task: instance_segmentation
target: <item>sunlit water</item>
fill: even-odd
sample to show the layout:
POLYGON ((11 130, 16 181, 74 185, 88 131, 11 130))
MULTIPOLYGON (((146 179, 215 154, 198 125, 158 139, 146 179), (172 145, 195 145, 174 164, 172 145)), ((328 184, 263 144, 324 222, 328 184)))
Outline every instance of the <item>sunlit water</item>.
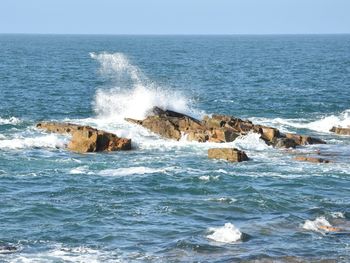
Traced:
POLYGON ((333 125, 347 127, 350 123, 350 36, 147 36, 50 36, 0 35, 0 245, 12 245, 18 248, 17 252, 0 251, 0 262, 171 262, 206 261, 215 262, 294 257, 306 260, 333 259, 347 263, 350 259, 350 137, 334 135, 328 131, 333 125), (294 162, 295 151, 276 149, 266 146, 255 133, 223 146, 243 149, 252 160, 238 164, 209 160, 206 150, 216 145, 164 140, 124 121, 125 117, 142 118, 154 104, 200 118, 206 114, 219 113, 228 114, 276 127, 283 131, 309 134, 326 140, 328 144, 302 147, 298 150, 305 154, 318 151, 333 162, 328 164, 294 162), (45 133, 35 129, 35 123, 42 120, 66 121, 94 126, 133 140, 133 150, 129 152, 104 153, 79 155, 67 151, 63 148, 70 139, 65 136, 45 133), (342 227, 342 233, 330 233, 318 229, 319 225, 342 227))

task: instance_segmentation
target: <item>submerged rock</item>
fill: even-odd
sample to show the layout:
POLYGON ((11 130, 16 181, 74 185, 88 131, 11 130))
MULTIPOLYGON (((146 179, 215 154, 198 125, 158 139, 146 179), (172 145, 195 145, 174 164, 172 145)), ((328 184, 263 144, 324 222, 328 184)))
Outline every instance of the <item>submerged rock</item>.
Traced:
POLYGON ((241 151, 235 148, 212 148, 208 150, 208 158, 215 159, 221 159, 226 160, 230 162, 238 162, 247 161, 248 159, 248 157, 244 151, 241 151))
POLYGON ((350 128, 333 127, 332 127, 332 129, 330 129, 330 131, 340 135, 350 135, 350 128))
POLYGON ((299 161, 315 163, 330 163, 331 161, 329 160, 317 157, 300 156, 298 156, 294 158, 294 160, 299 161))
POLYGON ((82 153, 93 152, 112 151, 131 150, 131 139, 120 138, 114 134, 87 126, 80 125, 68 123, 48 122, 37 123, 37 128, 43 129, 47 131, 52 132, 63 134, 71 134, 72 138, 68 145, 68 149, 69 149, 75 152, 82 153))
POLYGON ((138 120, 127 118, 125 120, 132 123, 140 125, 157 134, 165 138, 179 140, 184 135, 189 141, 222 143, 234 141, 238 136, 247 134, 251 132, 259 133, 261 137, 268 145, 272 145, 276 147, 293 148, 300 145, 326 143, 322 140, 308 136, 287 133, 283 134, 276 128, 260 125, 255 125, 250 121, 237 118, 232 116, 220 115, 205 116, 202 121, 198 120, 187 115, 168 110, 164 110, 158 107, 154 107, 149 113, 147 117, 143 120, 138 120))

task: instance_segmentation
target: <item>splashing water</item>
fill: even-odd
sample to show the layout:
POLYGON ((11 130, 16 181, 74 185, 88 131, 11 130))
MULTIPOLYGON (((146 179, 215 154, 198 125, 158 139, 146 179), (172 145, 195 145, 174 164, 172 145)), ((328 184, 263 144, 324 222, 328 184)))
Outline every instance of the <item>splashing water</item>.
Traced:
POLYGON ((100 118, 109 119, 113 118, 117 121, 121 121, 125 118, 130 118, 141 119, 145 118, 147 113, 152 107, 157 106, 191 115, 198 118, 202 113, 191 108, 190 104, 191 100, 179 93, 158 87, 145 76, 139 68, 131 64, 127 57, 123 54, 119 53, 110 54, 106 53, 99 54, 91 53, 90 56, 101 64, 101 73, 114 76, 117 85, 123 84, 123 86, 110 89, 99 89, 96 93, 94 105, 94 109, 100 118), (125 82, 126 78, 130 82, 125 82))
POLYGON ((229 223, 224 223, 226 224, 222 227, 213 228, 209 228, 209 231, 213 233, 209 235, 206 237, 217 242, 226 243, 231 243, 239 241, 242 237, 242 234, 239 229, 234 226, 233 224, 229 223))

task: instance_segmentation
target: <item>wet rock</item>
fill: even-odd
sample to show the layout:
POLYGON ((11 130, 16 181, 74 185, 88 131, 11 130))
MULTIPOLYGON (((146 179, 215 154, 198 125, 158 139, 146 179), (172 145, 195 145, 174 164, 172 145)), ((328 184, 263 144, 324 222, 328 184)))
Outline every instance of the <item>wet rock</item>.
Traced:
POLYGON ((276 147, 293 148, 297 146, 309 144, 326 143, 322 140, 308 136, 293 134, 283 134, 276 128, 260 125, 255 125, 250 121, 241 119, 231 116, 215 114, 211 116, 205 116, 202 121, 193 118, 187 115, 168 110, 164 110, 158 107, 154 107, 149 113, 147 117, 143 120, 138 120, 127 118, 126 121, 140 125, 157 134, 165 138, 179 140, 184 134, 189 141, 222 143, 234 141, 238 136, 247 134, 252 132, 261 134, 261 138, 269 145, 272 145, 276 147))
POLYGON ((71 134, 72 138, 68 145, 68 149, 79 153, 111 151, 131 150, 131 139, 120 138, 114 134, 104 131, 95 129, 89 126, 85 126, 81 125, 66 123, 50 122, 43 122, 37 124, 37 128, 43 129, 47 131, 52 132, 63 134, 71 134))
POLYGON ((208 158, 215 159, 221 159, 226 160, 230 162, 239 162, 246 161, 248 160, 248 156, 246 155, 244 151, 241 151, 235 148, 212 148, 208 150, 208 158))
POLYGON ((315 157, 302 156, 298 156, 294 158, 294 160, 299 161, 315 163, 330 163, 331 161, 326 159, 315 157))
POLYGON ((332 129, 330 131, 340 135, 350 135, 350 128, 333 127, 332 127, 332 129))

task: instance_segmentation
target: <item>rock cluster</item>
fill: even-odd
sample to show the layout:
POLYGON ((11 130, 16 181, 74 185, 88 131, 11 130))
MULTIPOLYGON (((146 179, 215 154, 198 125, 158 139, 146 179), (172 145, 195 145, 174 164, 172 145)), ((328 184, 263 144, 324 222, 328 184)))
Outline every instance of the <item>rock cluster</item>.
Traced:
POLYGON ((333 127, 332 127, 332 129, 330 129, 330 131, 340 135, 350 135, 350 128, 333 127))
POLYGON ((212 148, 208 150, 208 158, 215 159, 221 159, 226 160, 230 162, 238 162, 247 161, 248 159, 246 153, 235 148, 212 148))
POLYGON ((269 145, 272 145, 276 147, 295 148, 297 146, 309 144, 321 144, 326 143, 320 139, 308 136, 288 133, 283 134, 276 128, 260 125, 253 124, 251 121, 240 119, 232 116, 222 115, 205 116, 202 121, 196 119, 184 114, 168 110, 164 110, 158 107, 154 107, 149 114, 144 120, 138 120, 127 118, 126 121, 140 125, 157 134, 165 138, 178 140, 184 135, 189 141, 206 142, 217 142, 215 143, 231 142, 235 140, 238 136, 247 134, 253 132, 261 134, 261 138, 269 145))
POLYGON ((68 149, 69 149, 75 152, 82 153, 93 152, 110 151, 131 150, 131 139, 121 138, 118 137, 114 134, 104 131, 95 129, 89 126, 85 126, 74 124, 69 123, 47 122, 42 122, 37 124, 37 128, 39 128, 51 132, 62 134, 71 134, 72 138, 68 145, 68 149))

